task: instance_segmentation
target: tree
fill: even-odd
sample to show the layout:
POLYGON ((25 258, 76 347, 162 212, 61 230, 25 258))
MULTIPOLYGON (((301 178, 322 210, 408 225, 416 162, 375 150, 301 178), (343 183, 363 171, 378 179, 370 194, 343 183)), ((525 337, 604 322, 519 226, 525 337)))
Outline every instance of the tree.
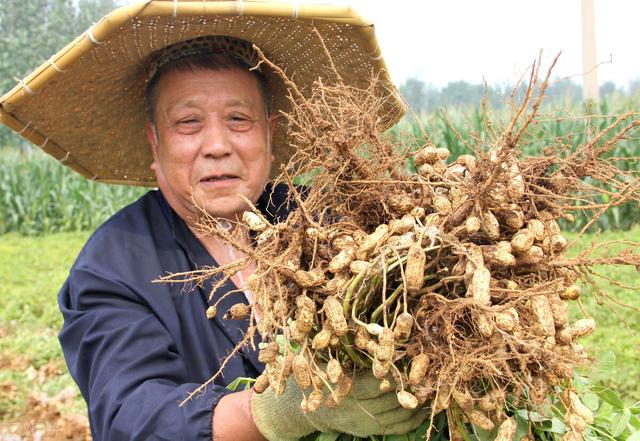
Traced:
POLYGON ((630 81, 628 85, 628 92, 630 96, 633 96, 640 95, 640 78, 636 78, 636 79, 630 81))
POLYGON ((568 79, 563 79, 559 80, 555 80, 551 81, 546 91, 546 104, 559 103, 569 103, 576 104, 582 102, 583 91, 581 86, 575 82, 568 79))
POLYGON ((426 93, 426 86, 423 81, 414 77, 410 77, 399 88, 401 94, 409 104, 413 111, 417 113, 427 110, 426 93))
POLYGON ((606 97, 620 91, 617 88, 615 83, 611 81, 607 81, 600 86, 600 94, 602 97, 606 97))
MULTIPOLYGON (((114 0, 3 0, 0 9, 0 67, 0 94, 4 94, 14 87, 18 79, 22 78, 51 57, 73 38, 89 27, 91 23, 116 7, 114 0)), ((0 147, 9 143, 17 144, 20 139, 4 127, 0 127, 0 147)))
POLYGON ((450 82, 442 89, 441 93, 443 96, 443 103, 449 106, 458 107, 462 107, 470 105, 475 107, 481 104, 485 91, 483 86, 479 84, 471 84, 464 81, 456 81, 454 82, 450 82))

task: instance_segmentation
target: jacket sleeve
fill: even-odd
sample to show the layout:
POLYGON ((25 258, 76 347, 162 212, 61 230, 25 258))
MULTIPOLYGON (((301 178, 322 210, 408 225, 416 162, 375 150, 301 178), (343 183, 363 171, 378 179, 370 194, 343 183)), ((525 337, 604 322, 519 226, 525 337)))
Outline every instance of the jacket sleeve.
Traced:
POLYGON ((59 337, 67 364, 87 403, 94 441, 111 440, 197 440, 212 441, 212 412, 217 403, 228 391, 219 385, 211 387, 203 394, 180 406, 181 401, 201 384, 189 381, 188 362, 177 352, 177 346, 161 319, 144 300, 125 284, 102 277, 93 270, 75 268, 59 294, 59 304, 64 317, 64 325, 59 337))

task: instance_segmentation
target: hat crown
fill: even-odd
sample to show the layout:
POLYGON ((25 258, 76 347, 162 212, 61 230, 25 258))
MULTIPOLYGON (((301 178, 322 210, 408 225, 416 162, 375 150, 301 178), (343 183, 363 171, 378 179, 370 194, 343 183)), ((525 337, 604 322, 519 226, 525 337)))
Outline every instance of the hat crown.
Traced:
POLYGON ((226 54, 238 59, 243 63, 252 68, 259 65, 259 57, 257 53, 253 48, 253 44, 245 40, 223 35, 209 35, 207 36, 201 36, 187 40, 180 41, 157 51, 151 57, 147 70, 147 78, 150 82, 160 69, 178 60, 188 57, 197 55, 220 54, 226 54))

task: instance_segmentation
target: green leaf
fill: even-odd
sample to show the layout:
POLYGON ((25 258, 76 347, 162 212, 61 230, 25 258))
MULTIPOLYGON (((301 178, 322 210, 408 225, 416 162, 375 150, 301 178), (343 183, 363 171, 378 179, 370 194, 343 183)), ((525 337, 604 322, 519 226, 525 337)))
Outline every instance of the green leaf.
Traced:
POLYGON ((514 439, 519 440, 524 437, 528 435, 530 429, 528 420, 520 416, 516 415, 517 430, 514 439))
POLYGON ((554 433, 560 434, 564 434, 567 430, 567 427, 563 421, 556 417, 555 417, 551 419, 551 426, 548 431, 554 433))
POLYGON ((611 433, 613 437, 617 437, 621 435, 625 430, 628 424, 631 417, 631 413, 628 409, 624 409, 624 411, 616 416, 612 423, 611 433))
POLYGON ((616 366, 616 356, 615 352, 611 351, 603 352, 599 357, 598 362, 598 372, 602 378, 606 378, 610 377, 614 370, 616 366))
MULTIPOLYGON (((432 432, 432 437, 435 432, 438 439, 447 439, 448 435, 447 426, 447 418, 446 411, 442 411, 437 415, 435 416, 433 424, 434 428, 432 432)), ((423 435, 418 439, 422 439, 426 438, 426 433, 428 430, 428 425, 425 426, 424 423, 420 427, 416 433, 418 436, 423 435), (424 427, 424 433, 421 429, 424 427)))
POLYGON ((493 441, 495 438, 495 433, 490 432, 486 431, 474 426, 476 438, 474 439, 477 439, 481 441, 493 441))
MULTIPOLYGON (((610 378, 616 366, 616 354, 612 351, 606 351, 599 355, 598 359, 597 378, 610 378)), ((592 376, 592 380, 596 381, 595 380, 594 376, 592 376)))
POLYGON ((408 435, 404 434, 403 435, 399 435, 395 434, 397 435, 387 435, 384 437, 384 441, 408 441, 409 439, 408 435))
POLYGON ((627 441, 640 441, 640 431, 633 433, 628 439, 627 437, 627 441))
POLYGON ((599 399, 598 395, 592 392, 587 392, 583 394, 580 394, 580 398, 583 403, 591 410, 595 412, 598 409, 599 405, 599 399))
POLYGON ((612 416, 616 413, 613 408, 608 402, 604 401, 601 405, 596 414, 595 413, 595 418, 598 419, 610 421, 612 416))
POLYGON ((228 390, 235 391, 241 386, 243 386, 244 390, 248 390, 251 386, 256 380, 252 378, 244 377, 238 377, 226 387, 228 390))
POLYGON ((516 415, 517 415, 526 420, 533 422, 543 422, 548 421, 551 419, 549 418, 544 416, 537 412, 532 411, 528 411, 524 409, 521 409, 516 411, 516 415))
POLYGON ((591 389, 591 385, 588 378, 580 375, 575 374, 577 375, 574 375, 573 384, 576 389, 576 393, 580 394, 587 391, 591 389))
POLYGON ((594 387, 594 392, 602 399, 610 404, 616 409, 621 410, 625 408, 624 404, 616 392, 608 388, 600 386, 594 387))
POLYGON ((316 441, 336 441, 340 435, 340 433, 326 432, 322 432, 316 439, 316 441))
MULTIPOLYGON (((416 439, 424 439, 426 438, 426 434, 429 428, 430 423, 430 419, 428 418, 415 430, 414 435, 416 439)), ((434 425, 437 430, 437 428, 440 421, 438 420, 442 418, 441 413, 434 418, 434 425)), ((444 417, 446 421, 446 414, 444 417)))

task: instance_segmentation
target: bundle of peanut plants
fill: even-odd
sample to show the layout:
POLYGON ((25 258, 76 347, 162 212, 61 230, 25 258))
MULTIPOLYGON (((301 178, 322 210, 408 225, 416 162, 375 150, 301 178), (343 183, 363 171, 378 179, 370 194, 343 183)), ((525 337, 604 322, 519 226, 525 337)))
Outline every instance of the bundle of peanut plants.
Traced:
MULTIPOLYGON (((640 266, 636 243, 616 255, 594 255, 602 243, 573 259, 564 255, 569 245, 557 223, 561 219, 570 221, 576 213, 601 213, 618 204, 640 201, 640 178, 618 166, 622 158, 607 157, 618 141, 638 132, 638 114, 623 115, 587 142, 573 149, 561 138, 546 147, 542 156, 526 156, 523 151, 535 126, 549 76, 539 78, 539 62, 532 67, 526 94, 519 102, 512 98, 512 118, 501 128, 487 116, 485 120, 487 137, 465 140, 469 153, 450 159, 448 150, 430 143, 427 133, 419 150, 393 141, 383 133, 380 115, 385 104, 375 79, 366 90, 347 86, 338 79, 330 86, 319 81, 310 93, 303 94, 282 74, 291 88, 293 110, 285 115, 297 151, 278 179, 289 186, 293 207, 285 221, 272 225, 256 208, 247 212, 235 234, 219 227, 217 220, 203 216, 202 228, 238 248, 245 257, 234 264, 164 279, 201 282, 214 277, 218 286, 250 264, 257 268, 246 284, 255 301, 250 309, 240 302, 227 313, 233 319, 249 314, 251 325, 241 345, 251 344, 257 332, 262 340, 260 359, 267 366, 254 385, 257 394, 269 387, 281 394, 291 377, 305 393, 300 406, 307 412, 338 406, 351 389, 355 372, 371 371, 383 390, 395 389, 400 405, 409 408, 424 407, 430 421, 445 414, 449 439, 467 439, 476 429, 502 441, 515 439, 517 428, 513 408, 542 412, 552 403, 563 408, 564 440, 579 440, 593 421, 592 412, 580 401, 573 388, 574 368, 591 360, 578 340, 592 332, 597 323, 587 315, 573 322, 568 317, 568 302, 580 302, 581 286, 592 286, 594 267, 603 264, 640 266), (238 234, 248 230, 255 237, 251 247, 238 234), (294 185, 294 177, 306 177, 305 187, 294 185), (602 194, 608 194, 608 205, 597 202, 602 194)), ((425 438, 443 436, 430 426, 425 438)))

